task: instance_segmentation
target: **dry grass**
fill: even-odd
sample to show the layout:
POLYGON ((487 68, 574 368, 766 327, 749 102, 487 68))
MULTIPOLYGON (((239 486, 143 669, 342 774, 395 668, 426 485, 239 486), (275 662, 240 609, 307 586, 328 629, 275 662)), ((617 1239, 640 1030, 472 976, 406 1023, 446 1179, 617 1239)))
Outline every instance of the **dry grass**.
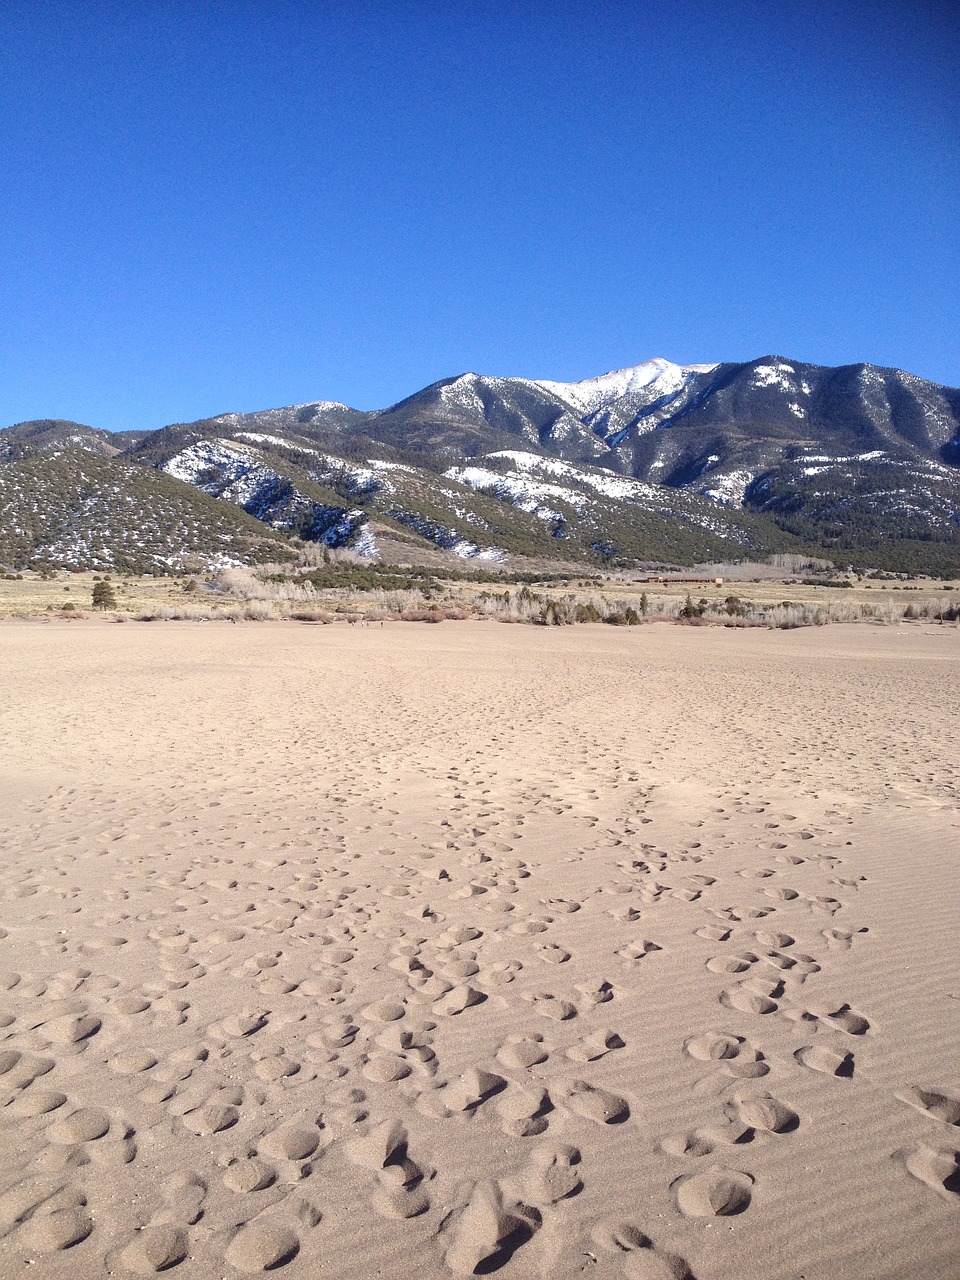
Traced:
MULTIPOLYGON (((946 591, 934 581, 897 582, 861 581, 846 589, 805 584, 789 579, 731 582, 721 585, 625 581, 620 576, 572 590, 568 584, 529 588, 505 584, 479 588, 476 583, 440 581, 427 597, 420 585, 394 590, 316 589, 312 585, 265 581, 268 570, 228 569, 197 579, 112 576, 118 608, 94 615, 141 620, 244 621, 292 620, 315 623, 402 620, 436 623, 473 617, 512 623, 545 623, 562 626, 589 620, 622 624, 657 621, 681 621, 690 625, 765 626, 785 629, 839 622, 896 623, 954 615, 960 608, 960 590, 946 591), (699 616, 683 617, 688 598, 699 616)), ((65 619, 91 615, 96 574, 61 572, 48 580, 30 572, 15 580, 0 577, 0 616, 52 616, 65 619)))

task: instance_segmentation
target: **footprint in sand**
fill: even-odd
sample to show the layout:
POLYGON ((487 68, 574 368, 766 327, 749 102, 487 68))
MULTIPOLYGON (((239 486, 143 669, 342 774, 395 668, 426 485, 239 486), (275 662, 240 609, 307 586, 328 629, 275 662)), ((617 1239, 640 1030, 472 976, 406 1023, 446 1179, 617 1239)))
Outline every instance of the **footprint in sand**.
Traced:
POLYGON ((571 1002, 560 998, 552 993, 543 991, 538 991, 524 994, 522 998, 533 1004, 536 1012, 554 1021, 563 1021, 571 1019, 577 1016, 577 1007, 571 1002))
POLYGON ((48 1141, 62 1145, 85 1144, 104 1138, 111 1128, 111 1118, 108 1112, 100 1108, 87 1107, 78 1109, 68 1116, 54 1123, 47 1131, 48 1141))
POLYGON ((754 1129, 778 1134, 793 1132, 800 1126, 799 1115, 789 1107, 768 1093, 734 1099, 727 1107, 727 1112, 730 1117, 754 1129))
POLYGON ((798 1063, 810 1069, 825 1074, 845 1078, 851 1078, 855 1071, 854 1055, 819 1046, 806 1046, 796 1051, 793 1056, 798 1063))
POLYGON ((728 1033, 708 1031, 688 1039, 684 1046, 689 1056, 701 1061, 714 1061, 735 1058, 739 1053, 745 1038, 728 1033))
POLYGON ((371 1196, 371 1203, 376 1212, 389 1219, 403 1220, 418 1216, 429 1209, 430 1202, 423 1185, 425 1174, 414 1161, 407 1157, 386 1165, 377 1172, 377 1188, 371 1196))
POLYGON ((256 1058, 254 1069, 256 1075, 262 1080, 281 1083, 297 1075, 301 1069, 301 1064, 281 1051, 277 1053, 256 1058))
POLYGON ((567 1057, 574 1061, 583 1063, 596 1060, 604 1056, 611 1051, 625 1047, 625 1042, 616 1032, 606 1028, 601 1028, 579 1043, 567 1049, 567 1057))
POLYGON ((829 947, 835 950, 846 950, 851 946, 856 935, 870 932, 865 926, 856 929, 836 928, 830 928, 822 931, 822 935, 826 940, 829 947))
POLYGON ((119 1259, 124 1269, 143 1275, 152 1275, 175 1267, 186 1258, 189 1250, 188 1234, 181 1228, 168 1224, 145 1227, 136 1231, 129 1243, 120 1250, 119 1259))
POLYGON ((570 915, 575 911, 579 911, 581 907, 581 903, 568 899, 563 899, 563 897, 550 897, 550 899, 544 899, 543 904, 548 911, 557 911, 558 914, 563 914, 570 915))
POLYGON ((684 1047, 689 1056, 702 1062, 717 1062, 726 1073, 737 1078, 759 1078, 770 1071, 762 1053, 748 1044, 743 1037, 725 1032, 708 1031, 685 1040, 684 1047))
POLYGON ((423 1186, 426 1174, 409 1155, 407 1129, 397 1120, 388 1120, 371 1128, 364 1136, 352 1140, 347 1147, 348 1158, 354 1163, 373 1172, 378 1180, 371 1199, 374 1209, 384 1217, 400 1220, 417 1216, 429 1209, 429 1201, 423 1186))
POLYGON ((269 1018, 269 1010, 245 1008, 227 1018, 218 1027, 210 1028, 230 1038, 245 1038, 255 1034, 266 1026, 269 1018))
POLYGON ((0 1054, 0 1076, 5 1087, 16 1090, 25 1090, 36 1080, 52 1071, 55 1065, 54 1058, 30 1053, 22 1053, 16 1050, 3 1050, 0 1054))
POLYGON ((732 930, 723 926, 709 924, 699 928, 694 931, 695 935, 711 941, 720 942, 725 942, 730 938, 732 930))
POLYGON ((348 1142, 346 1149, 347 1156, 353 1163, 376 1172, 384 1168, 389 1164, 405 1158, 408 1138, 406 1130, 400 1121, 395 1119, 384 1121, 372 1127, 363 1135, 348 1142))
POLYGON ((361 1013, 361 1017, 369 1022, 380 1023, 393 1022, 404 1018, 406 1011, 404 1004, 400 1001, 388 999, 382 999, 364 1008, 361 1013))
POLYGON ((783 949, 795 945, 796 939, 788 933, 776 930, 758 930, 753 935, 758 943, 764 947, 783 949))
POLYGON ((922 1089, 918 1087, 910 1087, 894 1096, 927 1115, 952 1126, 960 1126, 960 1098, 939 1091, 922 1089))
POLYGON ((896 1151, 893 1158, 899 1161, 911 1175, 956 1205, 960 1192, 960 1151, 952 1149, 936 1149, 922 1145, 915 1148, 896 1151))
POLYGON ((574 1080, 558 1090, 558 1095, 569 1109, 577 1114, 598 1124, 622 1124, 630 1117, 630 1108, 626 1099, 620 1095, 594 1086, 582 1080, 574 1080))
POLYGON ((588 1004, 600 1004, 609 1002, 614 998, 615 992, 612 984, 608 981, 603 981, 576 985, 576 989, 588 1004))
POLYGON ((56 1204, 62 1197, 45 1205, 43 1213, 35 1213, 23 1227, 22 1232, 23 1244, 39 1253, 51 1253, 69 1249, 85 1240, 93 1230, 93 1221, 86 1207, 86 1199, 79 1193, 67 1193, 67 1198, 74 1200, 74 1204, 57 1208, 56 1204))
POLYGON ((778 1009, 777 999, 782 995, 784 987, 781 981, 768 981, 754 977, 722 993, 719 998, 721 1003, 731 1008, 744 1012, 761 1015, 772 1013, 778 1009))
POLYGON ((536 1082, 524 1085, 509 1084, 505 1092, 500 1094, 497 1108, 503 1131, 513 1137, 531 1137, 542 1133, 547 1129, 549 1113, 554 1109, 546 1088, 536 1082))
POLYGON ((850 1035, 859 1036, 863 1035, 870 1029, 870 1022, 862 1015, 857 1012, 848 1004, 843 1004, 830 1010, 812 1009, 816 1016, 829 1025, 850 1035))
POLYGON ((264 1136, 258 1144, 258 1154, 263 1154, 277 1161, 301 1163, 316 1153, 321 1141, 321 1134, 317 1123, 292 1121, 280 1126, 264 1136))
POLYGON ((834 915, 844 905, 838 900, 828 896, 815 896, 807 900, 811 911, 830 915, 834 915))
POLYGON ((241 1116, 238 1106, 231 1102, 211 1101, 192 1109, 182 1115, 182 1123, 190 1132, 203 1137, 211 1137, 235 1126, 241 1116))
POLYGON ((293 1259, 299 1251, 300 1243, 296 1230, 283 1219, 264 1216, 253 1220, 241 1226, 226 1249, 225 1260, 238 1270, 247 1273, 254 1273, 278 1269, 293 1259))
POLYGON ((623 1256, 621 1273, 630 1280, 691 1280, 691 1273, 685 1261, 677 1255, 656 1248, 648 1236, 638 1227, 631 1223, 601 1221, 595 1225, 591 1233, 592 1241, 607 1253, 623 1256))
POLYGON ((663 949, 660 945, 648 940, 642 939, 617 950, 616 954, 631 965, 637 965, 648 955, 663 949))
POLYGON ((322 1032, 309 1036, 306 1044, 311 1047, 323 1047, 333 1049, 349 1047, 356 1038, 359 1029, 356 1023, 349 1017, 345 1015, 338 1015, 324 1022, 322 1032))
POLYGON ((487 997, 484 993, 468 984, 462 984, 444 992, 435 1001, 432 1007, 435 1012, 447 1016, 455 1016, 462 1013, 469 1008, 485 1001, 487 997))
POLYGON ((158 1057, 147 1050, 124 1050, 108 1060, 108 1065, 120 1075, 136 1075, 150 1070, 158 1064, 158 1057))
POLYGON ((548 1051, 543 1042, 543 1037, 537 1034, 519 1035, 510 1036, 496 1052, 496 1059, 508 1068, 523 1069, 545 1062, 548 1057, 548 1051))
POLYGON ((13 1102, 8 1104, 12 1114, 25 1118, 36 1117, 50 1113, 62 1107, 67 1101, 67 1095, 59 1091, 44 1089, 40 1090, 29 1089, 16 1098, 13 1102))
POLYGON ((525 921, 518 921, 510 927, 510 933, 521 936, 545 932, 548 928, 552 920, 546 919, 533 918, 525 921))
POLYGON ((664 1138, 659 1145, 661 1150, 670 1155, 699 1158, 713 1153, 719 1147, 748 1143, 754 1138, 754 1128, 734 1118, 722 1124, 700 1128, 664 1138))
POLYGON ((755 953, 749 953, 736 954, 713 957, 707 960, 705 967, 713 973, 738 973, 747 971, 752 965, 758 962, 759 958, 755 953))
POLYGON ((445 1087, 442 1094, 443 1103, 451 1112, 472 1113, 483 1103, 506 1088, 507 1080, 496 1073, 473 1067, 464 1072, 458 1079, 445 1087))
POLYGON ((672 1184, 679 1210, 684 1216, 706 1218, 720 1216, 732 1216, 744 1212, 750 1205, 754 1180, 750 1175, 727 1169, 721 1166, 715 1166, 702 1172, 686 1175, 672 1184))
POLYGON ((529 1240, 540 1226, 541 1216, 537 1210, 520 1202, 506 1199, 501 1188, 496 1182, 488 1181, 475 1184, 466 1204, 453 1221, 451 1228, 451 1240, 445 1254, 446 1265, 455 1273, 465 1275, 492 1272, 507 1262, 519 1248, 529 1240))
POLYGON ((84 1012, 73 1014, 64 1014, 40 1025, 45 1036, 55 1044, 79 1051, 87 1047, 85 1043, 100 1032, 102 1024, 101 1019, 93 1014, 84 1012))
POLYGON ((231 1159, 224 1174, 223 1183, 231 1190, 240 1194, 247 1194, 264 1189, 272 1184, 276 1179, 276 1172, 271 1166, 251 1155, 231 1159))
POLYGON ((531 1155, 529 1168, 523 1178, 523 1187, 525 1198, 535 1205, 550 1206, 579 1193, 583 1186, 578 1168, 581 1158, 579 1149, 568 1144, 548 1144, 536 1148, 531 1155))
POLYGON ((160 1190, 163 1201, 163 1207, 153 1215, 152 1224, 181 1226, 195 1224, 203 1215, 203 1208, 207 1193, 207 1184, 201 1177, 191 1171, 171 1175, 162 1182, 160 1190))

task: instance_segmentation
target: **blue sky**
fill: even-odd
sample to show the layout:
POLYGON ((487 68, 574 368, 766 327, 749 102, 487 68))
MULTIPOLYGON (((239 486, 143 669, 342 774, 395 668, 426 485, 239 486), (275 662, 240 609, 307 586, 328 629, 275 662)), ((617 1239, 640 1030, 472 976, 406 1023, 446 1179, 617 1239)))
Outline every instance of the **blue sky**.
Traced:
POLYGON ((465 371, 573 380, 661 355, 679 362, 745 360, 771 352, 828 365, 871 360, 960 386, 960 19, 953 3, 592 2, 189 0, 4 0, 0 17, 0 423, 59 416, 118 430, 325 398, 367 408, 384 406, 436 379, 465 371))

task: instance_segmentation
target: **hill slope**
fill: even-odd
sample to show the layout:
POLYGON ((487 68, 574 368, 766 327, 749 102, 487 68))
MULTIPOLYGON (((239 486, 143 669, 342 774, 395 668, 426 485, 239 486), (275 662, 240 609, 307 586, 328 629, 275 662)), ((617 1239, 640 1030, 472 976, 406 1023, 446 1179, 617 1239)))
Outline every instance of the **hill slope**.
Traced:
POLYGON ((55 566, 106 569, 141 573, 228 563, 251 563, 284 559, 290 554, 284 539, 249 516, 163 474, 82 448, 40 454, 0 466, 0 562, 14 569, 47 563, 55 566))

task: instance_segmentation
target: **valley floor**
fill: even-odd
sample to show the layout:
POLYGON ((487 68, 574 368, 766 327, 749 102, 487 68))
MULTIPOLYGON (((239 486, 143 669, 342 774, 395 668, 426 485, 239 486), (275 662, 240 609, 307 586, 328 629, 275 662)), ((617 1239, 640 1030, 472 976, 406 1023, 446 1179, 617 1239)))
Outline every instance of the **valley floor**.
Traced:
POLYGON ((931 625, 765 630, 449 625, 154 627, 6 622, 0 629, 5 755, 0 764, 0 1144, 0 1274, 68 1280, 170 1272, 197 1280, 274 1270, 291 1280, 435 1277, 491 1272, 517 1278, 695 1277, 700 1280, 955 1280, 960 1239, 960 1014, 955 925, 960 914, 957 629, 931 625))

